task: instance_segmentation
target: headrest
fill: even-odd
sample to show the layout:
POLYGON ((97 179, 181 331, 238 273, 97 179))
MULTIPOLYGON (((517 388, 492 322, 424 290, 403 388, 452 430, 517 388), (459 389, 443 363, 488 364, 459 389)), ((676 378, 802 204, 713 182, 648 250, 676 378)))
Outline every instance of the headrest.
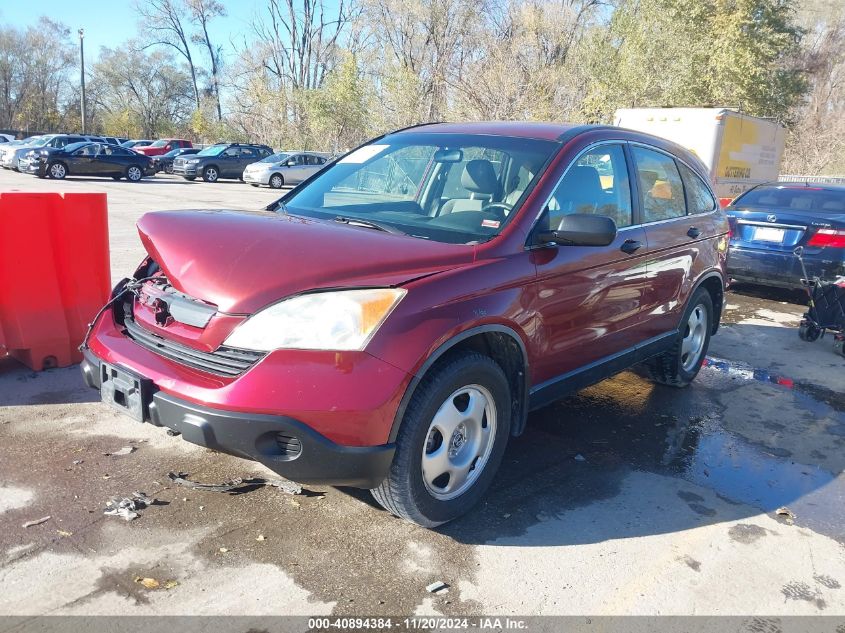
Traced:
POLYGON ((493 167, 489 160, 477 159, 468 162, 465 167, 461 178, 461 182, 463 187, 472 192, 492 195, 498 190, 498 181, 493 167))
POLYGON ((820 207, 824 210, 845 211, 845 201, 830 200, 823 203, 820 207))

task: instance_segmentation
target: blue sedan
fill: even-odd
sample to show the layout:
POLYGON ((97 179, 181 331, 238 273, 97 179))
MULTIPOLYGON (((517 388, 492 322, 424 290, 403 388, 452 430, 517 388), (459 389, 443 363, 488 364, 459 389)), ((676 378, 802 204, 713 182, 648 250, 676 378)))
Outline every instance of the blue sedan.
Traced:
POLYGON ((792 254, 796 246, 803 246, 808 275, 817 276, 824 281, 832 281, 845 274, 845 185, 813 184, 798 182, 779 182, 760 185, 742 194, 725 209, 732 227, 727 272, 736 281, 793 289, 800 288, 802 275, 798 259, 792 254))

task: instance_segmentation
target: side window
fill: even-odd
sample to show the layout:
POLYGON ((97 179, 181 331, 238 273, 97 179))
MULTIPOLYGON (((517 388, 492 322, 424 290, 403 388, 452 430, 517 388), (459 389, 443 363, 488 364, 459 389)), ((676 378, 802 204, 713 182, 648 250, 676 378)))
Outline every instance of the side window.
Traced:
POLYGON ((618 228, 632 226, 632 209, 629 179, 623 147, 615 144, 600 146, 584 154, 571 166, 553 194, 548 208, 550 229, 557 229, 563 216, 575 213, 583 213, 607 216, 614 220, 618 228))
POLYGON ((239 149, 235 147, 232 147, 225 150, 222 155, 227 158, 234 158, 238 157, 240 153, 239 149))
POLYGON ((643 212, 643 221, 646 223, 686 216, 686 205, 684 197, 684 189, 678 169, 674 160, 666 154, 636 146, 632 148, 637 167, 637 172, 641 203, 643 212))
POLYGON ((678 163, 687 195, 687 206, 689 214, 694 214, 707 213, 714 210, 716 206, 716 202, 710 190, 697 174, 685 165, 678 163))
POLYGON ((257 153, 254 148, 246 147, 242 147, 240 153, 240 157, 244 159, 257 159, 257 153))

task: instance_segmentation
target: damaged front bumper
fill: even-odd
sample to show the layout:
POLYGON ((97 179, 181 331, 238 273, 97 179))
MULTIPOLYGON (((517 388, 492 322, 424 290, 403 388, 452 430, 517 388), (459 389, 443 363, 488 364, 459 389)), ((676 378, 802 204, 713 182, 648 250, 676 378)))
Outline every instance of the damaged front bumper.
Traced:
MULTIPOLYGON (((370 446, 348 446, 337 444, 301 421, 289 416, 251 413, 214 408, 190 402, 159 390, 149 379, 143 378, 143 412, 139 417, 147 422, 174 430, 189 442, 215 450, 259 462, 287 479, 306 484, 335 485, 363 488, 374 488, 387 476, 395 450, 394 444, 370 446)), ((81 370, 86 384, 100 391, 102 362, 89 349, 85 349, 81 370)), ((105 394, 112 398, 113 388, 105 394)), ((125 394, 120 394, 120 399, 125 400, 125 394)))

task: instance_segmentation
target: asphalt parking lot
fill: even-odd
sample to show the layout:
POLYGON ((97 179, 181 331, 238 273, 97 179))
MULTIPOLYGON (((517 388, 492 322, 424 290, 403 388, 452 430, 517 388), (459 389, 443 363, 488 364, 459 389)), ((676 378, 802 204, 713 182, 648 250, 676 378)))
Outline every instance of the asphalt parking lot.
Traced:
MULTIPOLYGON (((194 490, 174 485, 167 477, 172 470, 207 483, 270 473, 248 462, 195 447, 152 426, 135 424, 98 403, 98 393, 83 386, 77 367, 33 373, 6 359, 0 367, 0 614, 306 614, 520 614, 632 614, 845 615, 845 358, 834 353, 829 337, 808 345, 797 338, 797 324, 803 309, 794 295, 741 288, 729 293, 724 325, 711 344, 708 363, 690 389, 659 388, 629 371, 532 414, 525 435, 512 440, 498 478, 485 502, 469 515, 433 532, 407 524, 380 510, 364 491, 309 487, 297 496, 272 487, 258 487, 239 494, 194 490), (107 500, 141 491, 158 500, 132 522, 103 514, 107 500), (449 591, 430 595, 425 587, 436 580, 449 584, 449 591), (48 520, 27 528, 23 524, 49 516, 48 520)), ((257 209, 271 202, 279 193, 233 181, 210 184, 160 176, 137 184, 98 179, 69 179, 60 183, 2 170, 0 190, 101 191, 108 193, 113 279, 128 275, 143 255, 133 224, 143 212, 160 209, 220 208, 257 209)))

